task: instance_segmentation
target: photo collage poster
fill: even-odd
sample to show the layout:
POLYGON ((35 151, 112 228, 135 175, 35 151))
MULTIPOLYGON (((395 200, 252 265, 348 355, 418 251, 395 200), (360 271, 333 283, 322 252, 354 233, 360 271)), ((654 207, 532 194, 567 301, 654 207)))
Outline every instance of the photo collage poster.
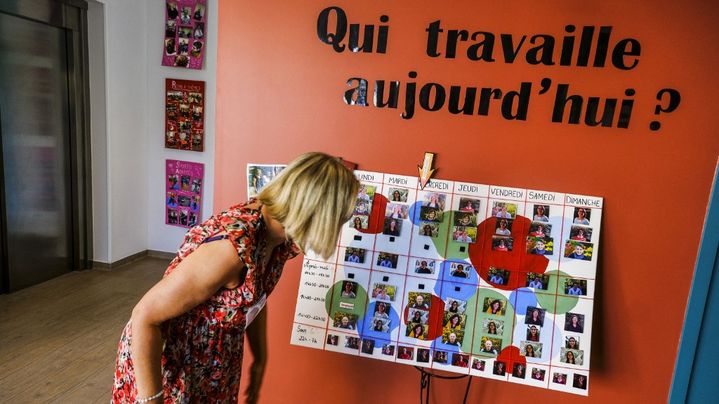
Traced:
POLYGON ((361 184, 352 218, 345 224, 335 254, 327 260, 309 252, 304 259, 290 343, 301 346, 544 388, 588 396, 594 293, 603 199, 597 197, 432 179, 422 191, 415 177, 360 171, 354 171, 361 184))
POLYGON ((200 81, 168 79, 166 81, 165 102, 166 106, 165 127, 165 148, 202 152, 204 149, 205 128, 204 124, 205 98, 205 81, 200 81))
POLYGON ((200 163, 196 163, 176 160, 166 160, 166 224, 189 228, 201 222, 202 189, 203 185, 204 165, 200 163))
POLYGON ((247 191, 248 199, 256 197, 262 189, 266 185, 280 173, 287 165, 269 164, 255 164, 251 163, 247 165, 247 191))
POLYGON ((166 0, 165 15, 165 29, 162 65, 194 69, 202 69, 205 50, 205 41, 207 26, 207 0, 166 0))

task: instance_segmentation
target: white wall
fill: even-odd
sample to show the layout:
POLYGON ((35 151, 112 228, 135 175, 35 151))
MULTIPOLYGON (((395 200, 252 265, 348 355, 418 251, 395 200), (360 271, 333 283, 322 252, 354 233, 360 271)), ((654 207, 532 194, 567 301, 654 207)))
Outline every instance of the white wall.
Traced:
POLYGON ((205 168, 201 219, 207 219, 212 213, 215 137, 215 107, 217 35, 217 0, 209 0, 208 4, 206 36, 205 62, 203 70, 185 69, 161 66, 164 34, 164 1, 148 1, 146 7, 146 12, 148 23, 147 71, 148 81, 148 108, 149 118, 147 123, 148 143, 147 147, 149 170, 147 194, 148 204, 147 249, 173 252, 177 250, 187 229, 179 227, 165 225, 165 159, 174 159, 203 163, 205 168), (205 152, 182 151, 164 148, 164 95, 166 78, 172 78, 205 81, 205 152))
MULTIPOLYGON (((93 193, 106 191, 107 195, 94 197, 94 203, 107 199, 107 240, 101 240, 104 234, 95 232, 95 243, 99 245, 107 243, 107 261, 112 262, 145 249, 147 245, 147 153, 146 149, 147 93, 147 51, 146 18, 142 12, 137 12, 145 6, 141 0, 105 0, 104 4, 105 16, 105 52, 106 140, 107 152, 106 161, 92 164, 104 164, 106 171, 106 185, 93 193)), ((91 87, 98 84, 90 82, 91 87)))
MULTIPOLYGON (((90 43, 90 60, 96 59, 100 51, 99 46, 104 43, 105 114, 102 107, 102 81, 95 76, 91 65, 91 102, 97 102, 91 107, 93 154, 93 202, 95 261, 111 263, 136 253, 148 250, 175 252, 187 229, 165 225, 165 158, 205 163, 205 176, 202 220, 210 216, 212 204, 214 154, 215 82, 217 23, 217 0, 208 0, 208 18, 205 66, 201 71, 161 66, 164 32, 164 0, 99 0, 104 6, 104 41, 93 39, 90 43), (205 153, 164 149, 164 78, 206 80, 206 124, 205 153), (105 132, 103 137, 102 128, 103 119, 105 132)), ((91 34, 98 35, 98 21, 88 21, 91 34)), ((91 9, 88 18, 98 18, 98 14, 91 9)))

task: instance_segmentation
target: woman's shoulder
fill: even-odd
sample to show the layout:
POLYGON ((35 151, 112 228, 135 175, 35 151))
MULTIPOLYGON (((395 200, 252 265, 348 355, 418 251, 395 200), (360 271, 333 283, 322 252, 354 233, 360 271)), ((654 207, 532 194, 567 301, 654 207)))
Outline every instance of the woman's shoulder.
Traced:
POLYGON ((259 208, 253 208, 250 201, 234 205, 225 210, 214 215, 204 221, 191 229, 187 234, 180 250, 188 249, 192 250, 210 238, 222 236, 231 240, 235 241, 252 235, 261 221, 261 216, 259 208))
POLYGON ((239 203, 232 205, 222 212, 220 214, 235 216, 239 216, 248 217, 246 216, 259 217, 262 205, 256 199, 252 198, 247 201, 239 203))
POLYGON ((209 221, 213 221, 215 226, 222 228, 228 232, 237 231, 244 231, 255 228, 259 225, 261 217, 260 206, 254 199, 231 206, 225 210, 213 216, 209 221))

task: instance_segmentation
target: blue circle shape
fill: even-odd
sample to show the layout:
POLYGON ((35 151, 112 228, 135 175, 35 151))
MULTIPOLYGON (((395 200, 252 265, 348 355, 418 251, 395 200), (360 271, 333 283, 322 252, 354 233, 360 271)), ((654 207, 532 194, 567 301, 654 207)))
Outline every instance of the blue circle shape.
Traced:
POLYGON ((414 226, 419 226, 420 224, 420 210, 422 206, 422 202, 416 202, 411 205, 411 206, 409 210, 409 217, 414 226))
POLYGON ((515 315, 524 315, 526 312, 528 307, 538 307, 538 302, 535 293, 531 289, 527 288, 522 288, 511 292, 509 299, 510 304, 513 304, 515 311, 515 315))

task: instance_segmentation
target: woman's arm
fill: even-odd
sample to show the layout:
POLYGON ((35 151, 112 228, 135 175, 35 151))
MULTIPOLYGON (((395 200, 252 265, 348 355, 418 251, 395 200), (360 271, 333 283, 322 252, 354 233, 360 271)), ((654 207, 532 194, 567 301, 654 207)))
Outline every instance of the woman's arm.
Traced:
POLYGON ((229 240, 220 240, 202 245, 184 259, 172 273, 161 280, 147 292, 133 310, 131 320, 132 328, 131 355, 133 359, 138 397, 140 398, 152 396, 163 388, 160 362, 162 347, 160 324, 165 321, 187 312, 210 297, 226 284, 237 283, 242 265, 235 248, 229 240))
POLYGON ((267 318, 267 307, 265 306, 255 318, 246 331, 247 338, 253 357, 253 361, 250 371, 250 381, 246 393, 246 404, 253 404, 257 402, 267 360, 267 346, 266 342, 267 318))

